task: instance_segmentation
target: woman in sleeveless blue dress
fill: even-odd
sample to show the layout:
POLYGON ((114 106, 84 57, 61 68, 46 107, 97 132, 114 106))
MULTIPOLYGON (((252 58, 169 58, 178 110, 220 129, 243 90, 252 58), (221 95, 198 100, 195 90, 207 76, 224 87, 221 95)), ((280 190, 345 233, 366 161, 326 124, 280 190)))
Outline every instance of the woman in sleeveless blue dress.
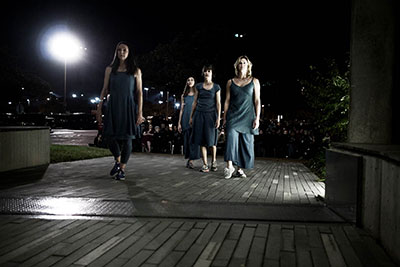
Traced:
POLYGON ((227 179, 231 178, 235 170, 233 164, 237 166, 236 176, 243 177, 247 177, 242 168, 249 169, 254 168, 254 135, 258 135, 258 131, 261 107, 260 94, 260 84, 258 80, 252 76, 252 64, 247 56, 240 56, 234 64, 236 76, 227 82, 226 96, 224 106, 224 114, 223 123, 226 128, 226 142, 224 159, 227 163, 223 176, 227 179))
POLYGON ((213 70, 212 65, 208 66, 204 66, 202 70, 202 74, 204 77, 204 82, 196 84, 195 88, 196 88, 190 119, 190 123, 193 129, 192 132, 191 142, 197 145, 201 146, 201 152, 203 163, 203 165, 200 171, 203 172, 209 172, 209 169, 207 159, 207 148, 212 147, 212 160, 211 171, 217 171, 216 153, 217 151, 218 128, 220 124, 220 115, 221 111, 220 94, 221 89, 219 85, 212 82, 213 70))
POLYGON ((104 118, 103 136, 108 140, 109 148, 115 159, 114 165, 110 172, 111 177, 115 175, 115 179, 120 180, 125 180, 125 169, 132 150, 132 139, 138 138, 140 134, 138 127, 144 120, 142 113, 142 105, 143 101, 142 94, 142 79, 141 70, 134 64, 133 55, 126 42, 119 42, 116 47, 113 62, 106 68, 103 87, 100 98, 101 100, 97 109, 97 120, 100 125, 102 122, 102 111, 103 99, 108 96, 107 105, 104 118))
POLYGON ((186 167, 194 169, 193 160, 200 159, 200 147, 190 142, 190 138, 192 131, 192 129, 189 123, 195 91, 195 81, 193 77, 188 77, 183 93, 181 97, 181 108, 179 116, 178 127, 178 131, 182 133, 184 141, 183 143, 184 153, 185 159, 188 159, 186 167))

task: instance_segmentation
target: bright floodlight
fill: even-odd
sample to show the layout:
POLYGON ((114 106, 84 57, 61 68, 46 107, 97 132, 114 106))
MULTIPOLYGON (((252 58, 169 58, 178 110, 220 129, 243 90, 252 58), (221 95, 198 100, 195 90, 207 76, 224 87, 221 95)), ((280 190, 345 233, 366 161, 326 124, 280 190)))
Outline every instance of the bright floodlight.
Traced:
POLYGON ((54 35, 49 41, 49 50, 52 55, 56 58, 60 60, 70 62, 75 61, 80 58, 83 50, 82 46, 77 38, 69 33, 65 32, 66 33, 59 33, 54 35))

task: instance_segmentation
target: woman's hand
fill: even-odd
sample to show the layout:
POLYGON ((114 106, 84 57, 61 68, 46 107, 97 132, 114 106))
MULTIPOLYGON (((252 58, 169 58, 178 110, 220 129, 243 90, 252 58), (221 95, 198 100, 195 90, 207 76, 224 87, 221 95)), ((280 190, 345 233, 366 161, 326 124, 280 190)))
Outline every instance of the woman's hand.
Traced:
POLYGON ((98 108, 96 112, 96 119, 98 123, 98 125, 101 125, 102 123, 102 115, 101 108, 98 108))
POLYGON ((178 132, 181 133, 182 132, 182 128, 180 122, 178 125, 178 132))
POLYGON ((192 128, 193 121, 192 118, 190 118, 189 123, 192 128))
POLYGON ((255 119, 253 122, 253 129, 255 129, 259 128, 259 119, 255 119))
POLYGON ((215 123, 215 128, 217 128, 218 129, 220 125, 220 118, 217 118, 216 122, 215 123))
POLYGON ((141 115, 139 115, 137 119, 136 125, 139 125, 145 121, 145 118, 141 115))

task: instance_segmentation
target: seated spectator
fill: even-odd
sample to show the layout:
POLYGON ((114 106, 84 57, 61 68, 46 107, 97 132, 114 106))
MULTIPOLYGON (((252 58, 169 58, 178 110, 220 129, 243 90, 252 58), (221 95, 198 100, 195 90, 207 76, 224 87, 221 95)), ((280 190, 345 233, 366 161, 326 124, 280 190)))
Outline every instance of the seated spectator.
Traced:
POLYGON ((142 141, 141 139, 142 146, 146 152, 151 152, 152 143, 153 139, 153 135, 154 135, 152 124, 149 124, 145 129, 142 136, 142 141))
POLYGON ((163 152, 163 137, 159 126, 155 126, 154 129, 155 130, 153 136, 153 152, 157 152, 158 153, 163 152))

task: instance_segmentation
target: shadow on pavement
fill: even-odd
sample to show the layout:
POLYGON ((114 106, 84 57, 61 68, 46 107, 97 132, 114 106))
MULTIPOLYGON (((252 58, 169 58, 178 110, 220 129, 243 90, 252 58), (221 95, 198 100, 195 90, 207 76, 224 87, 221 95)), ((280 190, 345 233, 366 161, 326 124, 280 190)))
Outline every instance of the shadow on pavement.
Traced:
POLYGON ((49 165, 45 164, 40 166, 9 171, 4 172, 0 172, 0 190, 3 189, 7 189, 26 184, 33 183, 42 179, 49 165))

